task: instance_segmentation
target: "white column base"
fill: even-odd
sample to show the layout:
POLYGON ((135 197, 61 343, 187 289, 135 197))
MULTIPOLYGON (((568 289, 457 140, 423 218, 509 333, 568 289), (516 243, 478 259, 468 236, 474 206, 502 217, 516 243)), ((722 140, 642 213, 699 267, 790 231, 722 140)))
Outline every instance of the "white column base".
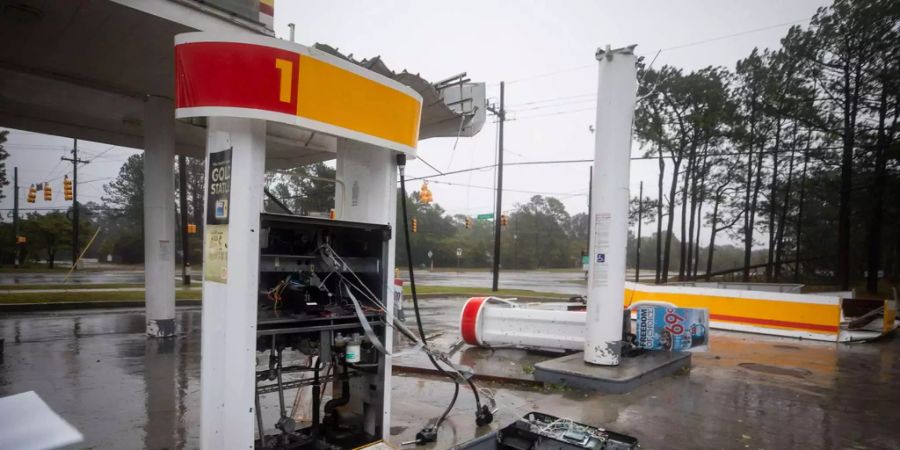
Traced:
POLYGON ((175 118, 173 100, 160 97, 149 97, 145 104, 144 198, 145 301, 147 335, 153 337, 170 337, 175 335, 175 213, 173 205, 174 199, 174 148, 175 144, 174 129, 175 118))
MULTIPOLYGON (((388 253, 385 265, 387 274, 385 290, 388 294, 384 300, 387 310, 392 313, 394 308, 394 283, 393 268, 395 264, 395 240, 398 224, 394 224, 397 209, 398 177, 395 152, 385 149, 340 139, 337 158, 336 177, 344 183, 336 185, 335 206, 339 220, 391 225, 391 239, 388 245, 388 253), (347 190, 341 193, 342 186, 347 190)), ((381 391, 370 395, 380 395, 383 407, 382 411, 381 432, 384 437, 390 436, 392 361, 391 356, 385 356, 384 371, 378 374, 382 382, 381 391)), ((384 344, 388 352, 392 352, 393 338, 393 327, 386 327, 384 344)))
MULTIPOLYGON (((254 448, 255 406, 254 401, 255 387, 257 300, 259 260, 259 229, 264 182, 265 144, 266 123, 260 120, 210 117, 208 124, 207 157, 207 178, 210 154, 232 148, 230 200, 228 207, 227 241, 227 261, 224 269, 216 272, 217 277, 225 276, 224 282, 211 281, 204 273, 203 290, 201 354, 201 432, 200 445, 202 449, 250 449, 254 448)), ((204 258, 206 271, 207 252, 205 248, 204 258)), ((206 225, 205 232, 210 233, 210 225, 206 225)))

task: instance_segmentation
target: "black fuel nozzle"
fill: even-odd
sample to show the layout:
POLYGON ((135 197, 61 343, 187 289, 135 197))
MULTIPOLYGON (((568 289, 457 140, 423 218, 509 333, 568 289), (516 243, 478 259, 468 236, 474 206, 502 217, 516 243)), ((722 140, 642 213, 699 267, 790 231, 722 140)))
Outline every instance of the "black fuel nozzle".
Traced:
POLYGON ((479 427, 492 423, 494 417, 488 405, 481 405, 481 407, 476 410, 476 425, 479 427))
POLYGON ((428 443, 435 442, 437 438, 437 428, 433 425, 429 425, 416 433, 416 445, 419 445, 428 443))

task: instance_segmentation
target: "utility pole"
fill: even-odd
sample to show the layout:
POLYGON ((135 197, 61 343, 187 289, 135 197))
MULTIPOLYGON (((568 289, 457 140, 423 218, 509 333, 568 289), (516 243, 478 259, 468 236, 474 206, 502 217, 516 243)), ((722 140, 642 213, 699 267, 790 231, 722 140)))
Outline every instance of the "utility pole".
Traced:
POLYGON ((77 169, 79 163, 86 163, 90 162, 78 159, 78 144, 77 139, 74 139, 74 145, 72 151, 72 158, 61 157, 61 160, 72 162, 73 166, 73 217, 72 254, 72 262, 73 268, 75 268, 80 250, 79 232, 80 224, 80 209, 77 196, 78 188, 78 174, 77 169))
POLYGON ((20 233, 19 230, 19 195, 18 172, 18 167, 14 167, 14 209, 13 222, 15 246, 14 257, 14 267, 18 268, 19 264, 20 247, 19 238, 20 233))
MULTIPOLYGON (((186 165, 186 158, 183 154, 178 156, 179 178, 179 187, 180 191, 179 202, 181 227, 182 259, 183 262, 182 273, 183 284, 187 286, 191 284, 190 272, 189 237, 188 229, 187 192, 186 165)), ((293 36, 293 26, 292 31, 293 36)))
POLYGON ((640 281, 639 278, 640 271, 641 243, 642 212, 643 208, 643 183, 641 180, 639 190, 639 199, 638 222, 638 226, 636 244, 636 257, 635 280, 636 283, 640 281))
POLYGON ((499 273, 501 253, 501 229, 500 218, 502 210, 502 190, 503 168, 503 152, 504 130, 505 115, 504 102, 505 83, 501 81, 500 86, 500 99, 499 108, 494 105, 487 105, 487 110, 491 112, 497 116, 499 121, 498 138, 498 159, 497 174, 496 203, 494 217, 494 242, 493 265, 492 291, 497 291, 499 282, 499 273))

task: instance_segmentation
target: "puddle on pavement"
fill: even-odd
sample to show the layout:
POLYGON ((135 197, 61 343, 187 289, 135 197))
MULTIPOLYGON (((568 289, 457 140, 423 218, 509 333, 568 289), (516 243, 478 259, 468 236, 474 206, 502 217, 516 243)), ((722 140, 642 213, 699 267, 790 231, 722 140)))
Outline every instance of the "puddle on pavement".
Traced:
POLYGON ((805 378, 813 373, 808 370, 800 368, 784 367, 763 364, 755 363, 739 363, 738 366, 745 369, 757 372, 770 374, 791 376, 797 378, 805 378))

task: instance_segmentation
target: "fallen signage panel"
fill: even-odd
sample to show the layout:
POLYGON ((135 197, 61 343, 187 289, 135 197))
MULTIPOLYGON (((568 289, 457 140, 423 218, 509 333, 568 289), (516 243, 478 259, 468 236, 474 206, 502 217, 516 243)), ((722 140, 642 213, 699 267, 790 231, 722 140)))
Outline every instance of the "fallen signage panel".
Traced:
POLYGON ((896 323, 887 324, 889 317, 897 311, 893 302, 885 302, 885 325, 876 330, 851 330, 847 328, 848 319, 842 312, 843 297, 836 295, 793 294, 789 293, 659 285, 648 285, 626 282, 625 306, 630 307, 644 303, 667 304, 682 308, 708 308, 711 328, 835 342, 844 342, 871 339, 896 328, 896 323))
MULTIPOLYGON (((870 340, 891 332, 898 327, 896 301, 846 299, 838 295, 788 294, 788 293, 709 288, 646 285, 627 282, 625 288, 625 307, 632 309, 632 317, 637 317, 636 310, 642 306, 659 306, 708 310, 709 328, 833 342, 845 342, 870 340)), ((471 345, 485 347, 515 347, 546 350, 583 350, 585 336, 584 304, 567 302, 521 303, 513 299, 502 299, 494 297, 473 297, 466 302, 461 312, 459 329, 462 340, 471 345)))

